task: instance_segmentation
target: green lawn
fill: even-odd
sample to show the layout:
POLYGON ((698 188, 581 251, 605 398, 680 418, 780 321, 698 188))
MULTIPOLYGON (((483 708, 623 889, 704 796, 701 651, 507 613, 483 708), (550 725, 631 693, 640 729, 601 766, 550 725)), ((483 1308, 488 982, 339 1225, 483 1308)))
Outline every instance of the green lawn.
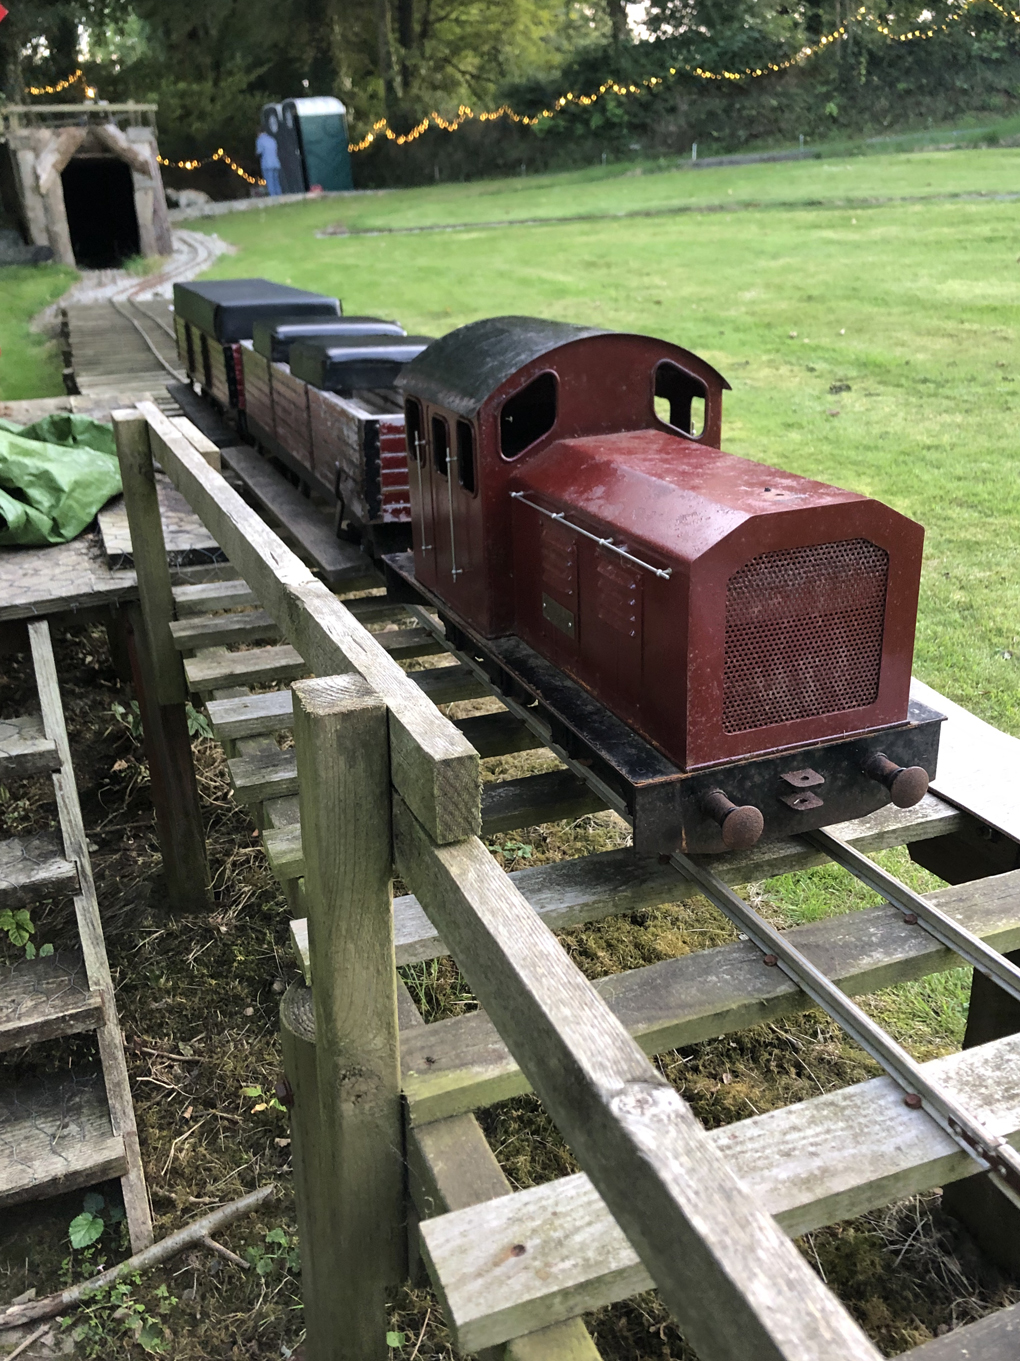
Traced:
POLYGON ((64 266, 50 264, 37 266, 0 267, 0 401, 63 395, 61 360, 56 347, 29 331, 28 324, 32 317, 67 290, 77 277, 74 271, 64 266))
POLYGON ((994 149, 752 166, 625 178, 618 173, 431 188, 268 210, 202 223, 240 247, 211 271, 220 278, 259 274, 340 295, 347 311, 398 317, 410 330, 435 335, 487 314, 524 313, 655 333, 694 349, 719 367, 734 386, 723 411, 725 448, 874 495, 923 522, 928 532, 916 661, 919 676, 1005 729, 1020 734, 1020 462, 1015 431, 1020 404, 1017 308, 1020 298, 1020 203, 946 198, 863 207, 809 206, 820 197, 1020 192, 1020 151, 994 149), (348 224, 506 218, 513 213, 603 211, 612 203, 645 206, 694 195, 724 203, 739 196, 801 207, 398 235, 315 238, 315 229, 341 215, 348 224))

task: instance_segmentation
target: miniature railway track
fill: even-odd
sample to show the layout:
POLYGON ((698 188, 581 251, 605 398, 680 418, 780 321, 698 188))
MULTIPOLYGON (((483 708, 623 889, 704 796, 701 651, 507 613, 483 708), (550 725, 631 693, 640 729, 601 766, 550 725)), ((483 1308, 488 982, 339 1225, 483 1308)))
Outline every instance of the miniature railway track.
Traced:
POLYGON ((182 381, 183 375, 179 369, 169 303, 164 300, 139 301, 130 297, 89 304, 70 304, 62 310, 62 332, 64 343, 65 381, 71 391, 85 395, 113 391, 128 398, 152 393, 162 407, 168 404, 165 388, 168 381, 182 381))

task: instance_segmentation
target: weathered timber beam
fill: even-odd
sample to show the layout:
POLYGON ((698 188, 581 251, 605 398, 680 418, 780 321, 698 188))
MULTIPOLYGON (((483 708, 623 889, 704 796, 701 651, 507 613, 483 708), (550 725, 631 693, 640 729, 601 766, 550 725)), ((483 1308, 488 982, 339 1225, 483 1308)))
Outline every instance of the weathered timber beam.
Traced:
MULTIPOLYGON (((425 1219, 512 1194, 512 1189, 475 1117, 466 1115, 407 1130, 409 1188, 418 1216, 425 1219)), ((506 1347, 485 1354, 482 1361, 598 1361, 599 1353, 581 1320, 575 1317, 507 1341, 506 1347)))
MULTIPOLYGON (((876 1349, 769 1216, 757 1206, 676 1092, 653 1066, 476 837, 438 847, 397 796, 393 820, 396 865, 441 931, 479 999, 493 1017, 550 1114, 631 1242, 701 1361, 731 1361, 752 1355, 759 1361, 877 1360, 876 1349)), ((460 1347, 472 1351, 485 1340, 457 1336, 460 1347)))
POLYGON ((955 1329, 951 1333, 901 1354, 910 1361, 1015 1361, 1020 1354, 1020 1303, 999 1311, 975 1322, 955 1329))
POLYGON ((442 845, 474 834, 480 829, 479 759, 475 751, 370 634, 224 480, 199 455, 152 403, 139 403, 165 471, 208 528, 252 590, 315 675, 336 675, 356 670, 388 706, 392 783, 429 831, 442 845))
MULTIPOLYGON (((809 1009, 812 1004, 787 976, 761 965, 761 954, 748 942, 738 942, 598 979, 592 986, 645 1051, 652 1055, 809 1009)), ((526 1076, 484 1010, 429 1025, 424 1032, 402 1036, 403 1085, 412 1120, 420 1123, 488 1105, 529 1090, 526 1076)), ((842 915, 791 929, 789 939, 850 994, 858 995, 958 966, 959 958, 917 927, 906 926, 896 910, 884 906, 842 915)), ((944 889, 930 897, 948 914, 1003 952, 1020 946, 1020 871, 971 884, 944 889)))
MULTIPOLYGON (((247 736, 273 733, 293 727, 292 698, 290 689, 258 694, 208 701, 206 708, 217 739, 224 742, 247 736)), ((443 666, 406 674, 436 705, 483 697, 486 693, 485 689, 465 668, 458 666, 443 666)), ((459 720, 455 723, 474 745, 475 730, 468 726, 477 720, 459 720)), ((496 754, 479 749, 479 755, 496 754)), ((529 749, 522 746, 505 750, 529 749)))
MULTIPOLYGON (((646 1290, 654 1281, 586 1175, 565 1178, 422 1224, 422 1237, 454 1322, 457 1337, 465 1351, 494 1342, 528 1328, 538 1328, 646 1290), (526 1250, 515 1257, 501 1245, 521 1244, 526 1250)), ((905 1106, 899 1086, 883 1077, 710 1131, 706 1138, 748 1191, 793 1237, 970 1174, 973 1160, 926 1115, 905 1106)), ((1020 1138, 1020 1037, 1012 1037, 924 1065, 964 1104, 976 1110, 994 1133, 1020 1138)), ((819 1357, 836 1359, 837 1352, 821 1351, 819 1357)))
MULTIPOLYGON (((545 923, 557 930, 610 916, 642 911, 696 897, 696 888, 656 862, 638 858, 628 848, 511 872, 509 877, 545 923)), ((891 805, 868 817, 832 828, 843 840, 861 850, 869 852, 945 834, 966 823, 965 815, 929 796, 913 809, 903 811, 891 805)), ((720 857, 715 869, 727 882, 738 885, 826 863, 824 855, 792 840, 720 857)), ((416 963, 450 953, 413 894, 394 899, 395 953, 398 966, 416 963)), ((279 856, 278 878, 285 879, 303 872, 299 825, 289 823, 286 838, 275 841, 271 855, 279 856)), ((296 940, 307 940, 307 927, 301 921, 293 923, 296 940)), ((302 966, 307 971, 307 956, 301 956, 302 966)))

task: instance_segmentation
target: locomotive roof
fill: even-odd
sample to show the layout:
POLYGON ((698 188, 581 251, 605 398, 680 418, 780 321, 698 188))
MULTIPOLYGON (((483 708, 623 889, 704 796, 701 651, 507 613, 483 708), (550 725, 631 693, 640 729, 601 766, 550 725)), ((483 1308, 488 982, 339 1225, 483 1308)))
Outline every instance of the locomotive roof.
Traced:
POLYGON ((486 319, 460 327, 437 340, 403 372, 397 384, 401 391, 412 394, 464 416, 474 416, 489 395, 518 370, 535 359, 576 340, 609 333, 602 328, 586 327, 534 318, 510 316, 486 319))
MULTIPOLYGON (((530 317, 509 316, 486 319, 460 327, 437 340, 405 369, 395 385, 402 391, 466 417, 474 417, 487 398, 509 378, 527 364, 574 341, 600 336, 628 334, 597 327, 588 327, 530 317)), ((703 360, 698 361, 728 389, 726 380, 703 360)), ((664 340, 663 345, 675 350, 679 348, 664 340)))

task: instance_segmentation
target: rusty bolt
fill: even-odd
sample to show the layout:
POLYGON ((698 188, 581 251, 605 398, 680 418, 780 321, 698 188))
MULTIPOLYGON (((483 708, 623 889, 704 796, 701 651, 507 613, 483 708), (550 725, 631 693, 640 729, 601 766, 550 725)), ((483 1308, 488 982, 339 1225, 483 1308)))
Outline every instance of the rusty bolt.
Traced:
POLYGON ((767 954, 763 956, 763 962, 766 966, 773 967, 777 966, 778 962, 777 956, 773 954, 767 954))
POLYGON ((922 1105, 922 1099, 917 1093, 907 1093, 904 1098, 904 1104, 911 1109, 919 1109, 922 1105))
POLYGON ((904 924, 912 926, 918 924, 918 918, 917 914, 913 912, 904 914, 903 919, 904 924))
POLYGON ((294 1105, 295 1099, 294 1091, 286 1075, 282 1075, 275 1083, 274 1091, 276 1098, 285 1108, 289 1109, 294 1105))

